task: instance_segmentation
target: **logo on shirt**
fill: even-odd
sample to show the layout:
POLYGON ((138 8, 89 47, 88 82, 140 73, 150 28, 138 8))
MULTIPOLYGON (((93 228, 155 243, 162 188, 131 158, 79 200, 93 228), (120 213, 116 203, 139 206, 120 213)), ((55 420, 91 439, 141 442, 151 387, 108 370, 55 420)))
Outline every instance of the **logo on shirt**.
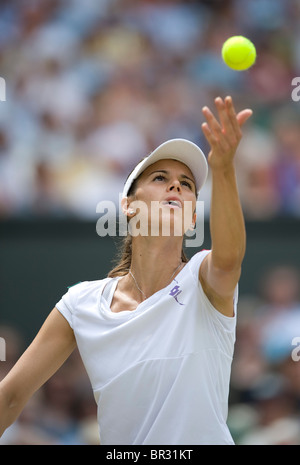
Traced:
POLYGON ((178 296, 182 293, 182 290, 180 290, 180 286, 178 284, 174 286, 171 290, 169 294, 170 296, 174 297, 174 298, 179 305, 184 305, 184 303, 182 303, 178 300, 178 296))

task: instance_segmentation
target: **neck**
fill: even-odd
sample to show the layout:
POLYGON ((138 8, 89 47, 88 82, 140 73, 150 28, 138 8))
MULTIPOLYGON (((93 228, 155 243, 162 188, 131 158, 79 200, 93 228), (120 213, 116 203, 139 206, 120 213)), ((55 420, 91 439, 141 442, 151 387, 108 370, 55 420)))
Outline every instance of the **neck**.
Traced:
POLYGON ((139 288, 143 291, 144 297, 148 297, 169 284, 176 275, 182 268, 181 263, 182 237, 169 239, 171 237, 145 237, 140 236, 133 238, 132 251, 131 271, 135 278, 139 288))

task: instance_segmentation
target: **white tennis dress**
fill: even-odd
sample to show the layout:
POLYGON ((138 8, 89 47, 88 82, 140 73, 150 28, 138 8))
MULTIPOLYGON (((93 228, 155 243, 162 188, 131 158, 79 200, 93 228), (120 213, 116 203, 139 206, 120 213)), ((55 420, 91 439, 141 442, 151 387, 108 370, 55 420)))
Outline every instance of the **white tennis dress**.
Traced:
POLYGON ((164 445, 234 444, 226 423, 230 374, 235 340, 237 289, 234 300, 234 317, 226 317, 214 308, 204 293, 198 278, 200 264, 209 251, 202 251, 194 255, 171 283, 144 301, 133 311, 111 312, 110 305, 119 278, 108 278, 101 280, 80 283, 70 288, 56 306, 69 323, 74 331, 80 353, 90 379, 98 407, 98 420, 102 445, 126 445, 139 444, 164 445))

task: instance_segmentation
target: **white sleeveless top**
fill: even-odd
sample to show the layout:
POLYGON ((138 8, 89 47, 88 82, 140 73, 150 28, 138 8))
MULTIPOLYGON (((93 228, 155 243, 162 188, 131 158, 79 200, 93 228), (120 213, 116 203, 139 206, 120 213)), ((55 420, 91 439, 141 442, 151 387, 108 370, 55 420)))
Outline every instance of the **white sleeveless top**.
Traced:
POLYGON ((69 289, 56 306, 69 323, 74 332, 82 359, 91 382, 98 408, 98 418, 102 445, 130 445, 134 444, 167 445, 234 444, 226 423, 230 374, 235 338, 237 294, 236 288, 234 302, 234 317, 226 317, 214 308, 204 293, 198 278, 200 264, 209 251, 196 253, 170 284, 144 301, 133 311, 111 312, 110 305, 119 278, 109 278, 77 284, 69 289))

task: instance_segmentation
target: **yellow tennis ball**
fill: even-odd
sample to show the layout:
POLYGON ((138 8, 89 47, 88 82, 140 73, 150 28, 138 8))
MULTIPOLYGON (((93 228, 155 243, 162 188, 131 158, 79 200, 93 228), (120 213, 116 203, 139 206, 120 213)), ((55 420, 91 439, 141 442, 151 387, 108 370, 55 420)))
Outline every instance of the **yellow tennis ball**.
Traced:
POLYGON ((255 63, 256 57, 256 50, 254 44, 250 40, 245 37, 241 36, 233 36, 226 40, 223 45, 222 50, 222 56, 225 63, 231 68, 235 70, 240 71, 245 70, 249 68, 255 63))

